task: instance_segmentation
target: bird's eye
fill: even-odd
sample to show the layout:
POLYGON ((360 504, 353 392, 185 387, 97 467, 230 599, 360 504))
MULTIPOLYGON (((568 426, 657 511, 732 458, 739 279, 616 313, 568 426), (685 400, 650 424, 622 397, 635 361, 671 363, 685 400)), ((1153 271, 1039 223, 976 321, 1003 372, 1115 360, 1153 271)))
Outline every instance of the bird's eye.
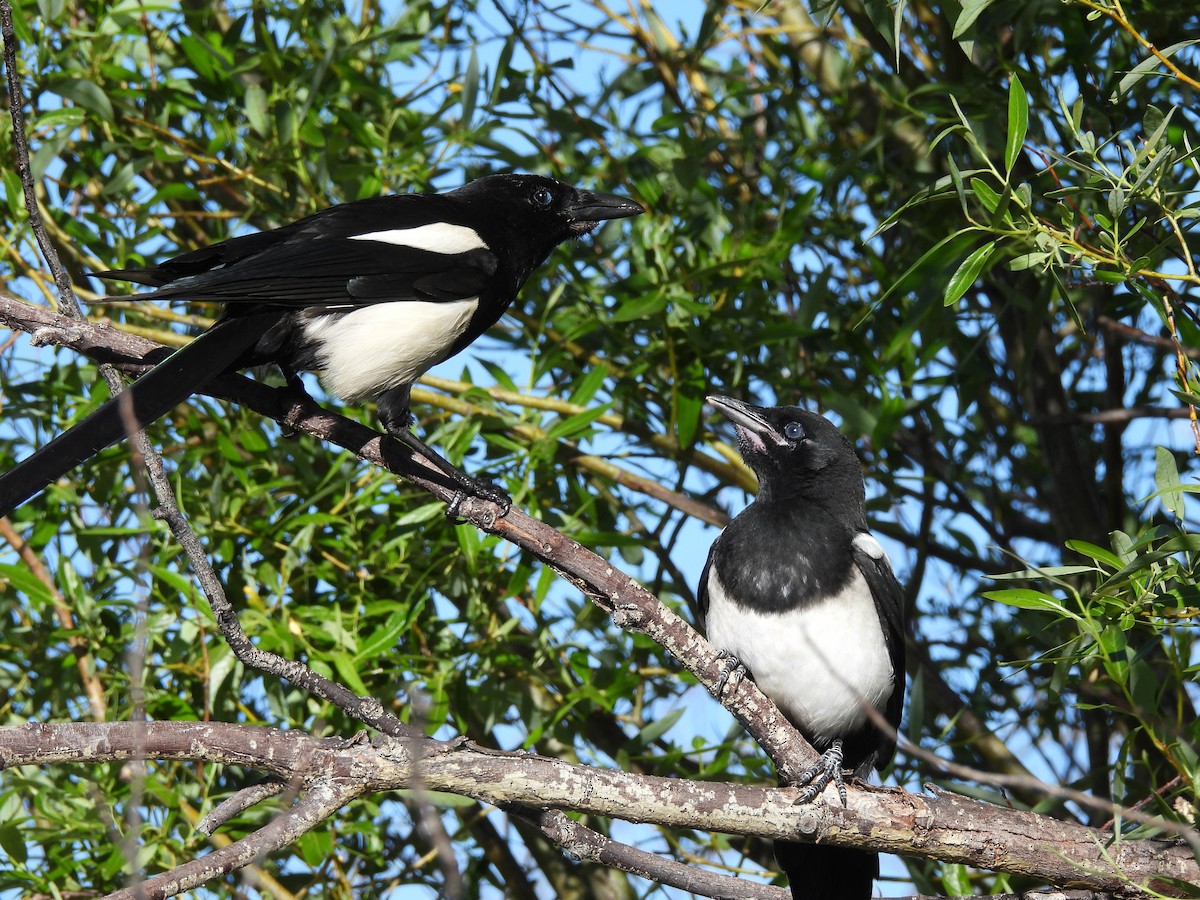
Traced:
POLYGON ((795 440, 799 440, 805 438, 806 434, 806 430, 802 424, 798 422, 788 422, 784 428, 784 434, 788 439, 795 440))
POLYGON ((540 188, 534 192, 532 200, 536 205, 547 209, 553 202, 553 195, 547 188, 540 188))

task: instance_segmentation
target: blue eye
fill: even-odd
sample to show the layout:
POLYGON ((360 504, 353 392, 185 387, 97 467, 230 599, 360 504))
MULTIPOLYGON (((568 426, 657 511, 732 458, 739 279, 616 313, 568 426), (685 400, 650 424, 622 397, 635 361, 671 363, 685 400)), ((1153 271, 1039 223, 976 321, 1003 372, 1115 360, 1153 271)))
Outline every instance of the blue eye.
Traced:
POLYGON ((549 207, 553 201, 553 195, 547 188, 540 188, 533 195, 533 200, 536 205, 543 207, 549 207))
POLYGON ((788 439, 795 440, 800 440, 806 437, 806 431, 803 425, 798 422, 788 422, 784 428, 784 434, 788 439))

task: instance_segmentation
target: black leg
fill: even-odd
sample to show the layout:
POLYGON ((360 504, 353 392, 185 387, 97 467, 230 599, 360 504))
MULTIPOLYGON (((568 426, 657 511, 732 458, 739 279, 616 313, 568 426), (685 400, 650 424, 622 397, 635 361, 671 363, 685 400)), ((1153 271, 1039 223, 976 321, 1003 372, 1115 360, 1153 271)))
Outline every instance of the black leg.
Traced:
POLYGON ((831 781, 836 785, 842 805, 847 806, 847 796, 842 766, 843 754, 842 741, 839 739, 834 741, 831 747, 823 753, 816 763, 799 777, 794 786, 806 788, 795 801, 797 804, 809 802, 818 796, 831 781))
POLYGON ((511 507, 511 497, 501 488, 489 480, 470 476, 455 467, 410 431, 405 428, 391 432, 394 438, 413 452, 418 453, 427 459, 443 474, 449 479, 459 492, 447 507, 447 515, 453 517, 462 499, 463 494, 476 497, 496 504, 501 507, 501 516, 506 515, 511 507))
POLYGON ((501 516, 505 516, 511 507, 511 499, 508 494, 489 480, 472 477, 456 468, 409 430, 413 420, 410 410, 410 385, 403 385, 383 393, 377 399, 377 409, 380 420, 386 430, 412 452, 418 453, 425 457, 445 475, 458 490, 447 508, 447 516, 453 518, 464 496, 474 496, 499 505, 502 509, 501 516))
MULTIPOLYGON (((284 363, 279 363, 278 366, 288 388, 293 391, 307 398, 315 404, 315 400, 307 390, 300 375, 290 366, 284 363)), ((286 439, 296 438, 298 432, 293 427, 281 423, 281 436, 286 439)))

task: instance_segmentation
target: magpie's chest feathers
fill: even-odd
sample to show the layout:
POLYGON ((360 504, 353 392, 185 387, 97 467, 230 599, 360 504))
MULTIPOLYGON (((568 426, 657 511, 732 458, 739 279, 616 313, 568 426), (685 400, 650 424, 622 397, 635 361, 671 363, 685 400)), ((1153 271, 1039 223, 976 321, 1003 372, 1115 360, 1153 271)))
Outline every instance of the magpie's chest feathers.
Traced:
POLYGON ((737 516, 718 538, 713 551, 713 562, 730 595, 743 605, 758 612, 780 612, 837 594, 848 582, 854 569, 852 549, 853 532, 815 511, 773 508, 757 501, 737 516))

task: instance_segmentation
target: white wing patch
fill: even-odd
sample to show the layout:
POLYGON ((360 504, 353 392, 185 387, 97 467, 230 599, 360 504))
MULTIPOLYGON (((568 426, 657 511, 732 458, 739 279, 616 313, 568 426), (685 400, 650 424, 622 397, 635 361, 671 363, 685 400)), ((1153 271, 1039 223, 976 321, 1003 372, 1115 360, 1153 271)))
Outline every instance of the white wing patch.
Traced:
POLYGON ((349 402, 377 396, 387 390, 413 382, 432 366, 447 358, 451 347, 467 329, 478 305, 478 297, 450 302, 400 301, 374 304, 345 313, 335 313, 315 316, 304 323, 305 336, 317 345, 322 382, 330 392, 349 402))
POLYGON ((748 668, 757 684, 803 732, 817 739, 827 741, 855 730, 869 721, 860 704, 864 702, 882 711, 895 688, 895 678, 874 600, 862 573, 855 566, 854 577, 841 593, 818 603, 783 613, 760 613, 734 603, 714 571, 710 569, 708 584, 709 604, 704 625, 709 640, 716 648, 726 650, 748 668))
POLYGON ((347 239, 361 241, 374 241, 447 255, 461 254, 478 249, 490 250, 489 246, 474 229, 466 226, 439 222, 409 228, 385 230, 351 236, 347 239))
POLYGON ((876 538, 870 532, 860 532, 853 540, 854 547, 871 558, 877 560, 883 560, 888 561, 885 550, 876 538))

